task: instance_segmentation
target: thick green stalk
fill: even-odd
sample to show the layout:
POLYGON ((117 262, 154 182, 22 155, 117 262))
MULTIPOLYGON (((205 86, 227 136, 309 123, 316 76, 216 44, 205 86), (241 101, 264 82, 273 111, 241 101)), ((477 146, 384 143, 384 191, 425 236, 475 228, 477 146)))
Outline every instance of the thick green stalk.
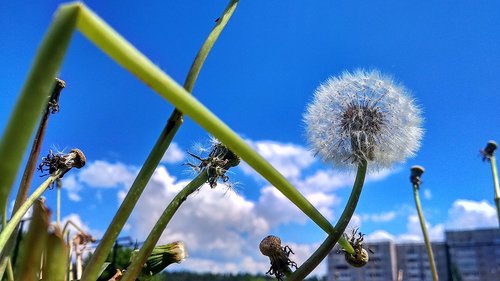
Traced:
POLYGON ((427 229, 425 223, 425 219, 422 212, 420 200, 418 190, 419 192, 419 186, 414 184, 413 186, 413 190, 417 212, 419 217, 420 223, 422 230, 424 241, 428 255, 429 263, 432 275, 433 281, 435 281, 439 280, 433 253, 430 241, 428 236, 427 229))
POLYGON ((489 158, 491 166, 493 178, 494 187, 495 195, 494 200, 496 205, 499 224, 500 227, 500 192, 498 176, 496 164, 496 160, 494 155, 493 155, 489 157, 489 158))
MULTIPOLYGON (((130 215, 145 187, 169 146, 175 134, 183 122, 183 113, 176 108, 172 113, 149 155, 125 198, 93 255, 86 267, 81 280, 93 280, 98 277, 99 271, 106 258, 106 253, 110 251, 116 239, 130 215)), ((235 10, 238 1, 233 0, 228 5, 216 25, 211 32, 202 46, 195 59, 190 69, 184 84, 184 88, 191 93, 201 69, 210 51, 235 10)))
MULTIPOLYGON (((299 280, 304 280, 319 264, 330 253, 334 246, 339 240, 341 237, 345 239, 343 235, 344 232, 355 211, 361 193, 365 178, 367 169, 366 163, 358 165, 358 168, 355 181, 349 198, 345 208, 335 227, 335 229, 312 255, 294 272, 287 279, 288 281, 299 280)), ((347 242, 351 250, 352 246, 347 242)), ((347 247, 343 247, 345 251, 347 247)), ((354 249, 352 251, 354 254, 354 249)))
POLYGON ((43 270, 42 272, 43 280, 58 281, 66 281, 67 270, 69 262, 68 257, 69 248, 66 244, 60 229, 56 228, 56 230, 48 235, 47 239, 47 243, 45 253, 45 260, 43 270))
POLYGON ((20 207, 16 213, 12 217, 0 234, 0 252, 4 251, 4 247, 9 238, 20 222, 22 218, 28 210, 34 203, 53 182, 58 179, 61 173, 61 170, 58 170, 57 172, 50 176, 32 193, 20 207))
POLYGON ((124 68, 128 70, 148 85, 164 98, 171 103, 219 140, 272 184, 327 233, 333 232, 334 228, 324 216, 291 184, 273 166, 257 153, 240 137, 223 122, 171 78, 163 72, 108 25, 85 7, 82 7, 82 14, 78 21, 78 26, 84 35, 124 68))
POLYGON ((15 280, 23 281, 34 280, 38 280, 40 269, 42 254, 46 246, 46 240, 48 233, 48 229, 50 222, 50 212, 41 199, 36 201, 33 207, 33 213, 29 228, 25 238, 24 244, 20 257, 19 263, 16 267, 15 274, 15 280))
POLYGON ((208 173, 204 171, 196 177, 185 187, 177 194, 164 211, 151 231, 140 250, 134 258, 130 266, 128 266, 124 276, 122 277, 121 281, 134 281, 141 271, 149 255, 150 255, 170 220, 181 205, 187 198, 191 194, 200 188, 208 179, 208 173))
POLYGON ((0 141, 0 176, 0 207, 2 210, 6 208, 6 204, 18 170, 38 119, 50 95, 50 92, 53 86, 54 77, 59 69, 76 23, 76 16, 79 10, 75 7, 61 8, 55 17, 39 49, 26 81, 0 141))

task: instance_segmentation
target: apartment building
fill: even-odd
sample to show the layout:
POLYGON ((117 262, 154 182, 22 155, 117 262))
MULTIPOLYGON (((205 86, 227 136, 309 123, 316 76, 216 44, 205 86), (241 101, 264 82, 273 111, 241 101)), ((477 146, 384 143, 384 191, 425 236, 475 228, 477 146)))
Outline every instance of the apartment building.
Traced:
MULTIPOLYGON (((484 229, 461 231, 445 231, 445 242, 432 243, 433 252, 440 281, 500 281, 500 228, 484 229)), ((368 264, 361 268, 355 268, 347 264, 344 259, 344 255, 337 248, 330 253, 328 259, 328 281, 432 281, 431 273, 424 243, 395 243, 391 241, 366 243, 364 244, 374 252, 370 257, 368 264)))

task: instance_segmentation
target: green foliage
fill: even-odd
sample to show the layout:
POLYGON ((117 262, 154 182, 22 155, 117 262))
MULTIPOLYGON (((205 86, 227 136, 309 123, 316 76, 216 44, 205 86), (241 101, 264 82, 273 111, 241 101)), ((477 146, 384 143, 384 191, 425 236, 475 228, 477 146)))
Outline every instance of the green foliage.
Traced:
MULTIPOLYGON (((114 275, 117 269, 123 270, 129 265, 130 261, 130 257, 133 250, 132 248, 124 247, 117 247, 116 252, 112 251, 108 255, 105 261, 110 263, 99 278, 98 277, 97 281, 106 280, 106 281, 114 275)), ((86 258, 84 262, 84 267, 93 255, 89 254, 86 258)))

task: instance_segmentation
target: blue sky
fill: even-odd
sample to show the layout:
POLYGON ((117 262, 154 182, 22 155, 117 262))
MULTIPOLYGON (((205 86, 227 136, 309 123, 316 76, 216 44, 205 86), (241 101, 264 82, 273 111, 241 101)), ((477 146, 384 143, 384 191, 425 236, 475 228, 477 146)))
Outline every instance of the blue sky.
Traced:
MULTIPOLYGON (((445 229, 488 227, 497 225, 490 167, 481 161, 479 151, 490 140, 500 141, 500 106, 498 70, 500 63, 500 3, 486 0, 479 4, 468 1, 386 1, 382 2, 345 1, 242 1, 205 63, 194 90, 195 96, 257 149, 286 176, 333 222, 342 210, 350 190, 353 174, 338 173, 332 165, 313 157, 307 147, 302 116, 315 88, 323 81, 346 70, 377 69, 405 85, 423 110, 425 135, 417 156, 391 169, 371 176, 365 186, 353 223, 373 239, 418 240, 420 236, 409 178, 409 167, 418 163, 426 168, 421 196, 432 239, 440 240, 445 229)), ((62 216, 77 220, 97 236, 103 232, 171 112, 173 107, 112 61, 77 32, 74 36, 60 75, 68 84, 61 97, 61 112, 51 117, 43 151, 54 148, 67 151, 74 147, 82 148, 89 161, 87 168, 66 175, 62 216)), ((278 235, 296 251, 300 263, 324 237, 324 233, 246 166, 242 165, 229 176, 238 184, 235 191, 205 189, 188 201, 161 241, 185 240, 191 257, 179 267, 195 270, 264 272, 268 263, 257 251, 258 242, 267 234, 278 235)), ((85 1, 87 5, 181 85, 199 48, 227 3, 223 1, 150 1, 146 3, 115 1, 85 1)), ((4 128, 40 42, 60 1, 3 1, 0 5, 0 93, 0 130, 4 128)), ((184 167, 186 151, 195 151, 196 144, 208 142, 208 134, 188 118, 174 140, 175 144, 150 183, 142 201, 123 233, 141 240, 175 192, 193 176, 184 167)), ((54 191, 47 191, 48 204, 55 208, 54 191)))

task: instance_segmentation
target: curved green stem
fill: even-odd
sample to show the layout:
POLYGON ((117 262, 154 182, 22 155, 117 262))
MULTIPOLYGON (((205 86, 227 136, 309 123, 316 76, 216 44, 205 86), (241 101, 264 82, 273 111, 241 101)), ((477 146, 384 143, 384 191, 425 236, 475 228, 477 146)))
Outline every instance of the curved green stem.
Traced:
POLYGON ((496 160, 494 155, 492 155, 489 159, 490 161, 493 178, 495 196, 494 199, 496 205, 499 224, 500 227, 500 191, 498 177, 497 169, 496 164, 496 160))
POLYGON ((438 275, 435 262, 433 253, 430 241, 428 236, 427 229, 425 223, 425 219, 422 212, 420 200, 418 190, 419 192, 419 186, 417 185, 413 185, 413 190, 415 201, 416 206, 419 219, 422 230, 424 241, 428 255, 429 263, 432 275, 433 281, 437 281, 438 279, 438 275))
MULTIPOLYGON (((133 183, 127 195, 123 201, 90 260, 83 273, 82 280, 94 280, 98 277, 99 271, 107 256, 105 253, 109 252, 113 246, 114 242, 118 236, 130 215, 145 187, 169 146, 175 134, 183 122, 183 113, 176 108, 171 114, 164 128, 133 183)), ((236 7, 238 1, 232 0, 224 11, 222 16, 213 29, 199 51, 190 69, 184 84, 185 91, 191 92, 203 65, 211 49, 232 15, 236 7)))
POLYGON ((208 173, 204 171, 196 177, 185 187, 177 194, 166 208, 147 237, 140 250, 134 258, 131 264, 128 266, 124 276, 122 277, 121 281, 135 281, 141 270, 149 255, 150 255, 170 220, 181 205, 187 198, 191 194, 200 188, 208 179, 208 173))
POLYGON ((28 198, 19 208, 18 210, 12 217, 0 234, 0 252, 2 252, 6 243, 18 224, 19 224, 22 218, 28 210, 34 203, 43 193, 55 180, 59 178, 61 172, 59 169, 57 172, 47 178, 28 198))
MULTIPOLYGON (((292 275, 286 279, 290 281, 295 280, 304 280, 325 258, 331 251, 337 242, 340 242, 339 238, 344 238, 343 240, 347 243, 352 250, 351 254, 354 254, 354 250, 351 245, 347 241, 343 235, 344 232, 355 211, 363 186, 367 169, 366 161, 365 163, 358 165, 356 177, 351 193, 345 208, 334 228, 335 229, 325 240, 320 246, 292 275)), ((341 245, 345 250, 346 248, 341 245)))

